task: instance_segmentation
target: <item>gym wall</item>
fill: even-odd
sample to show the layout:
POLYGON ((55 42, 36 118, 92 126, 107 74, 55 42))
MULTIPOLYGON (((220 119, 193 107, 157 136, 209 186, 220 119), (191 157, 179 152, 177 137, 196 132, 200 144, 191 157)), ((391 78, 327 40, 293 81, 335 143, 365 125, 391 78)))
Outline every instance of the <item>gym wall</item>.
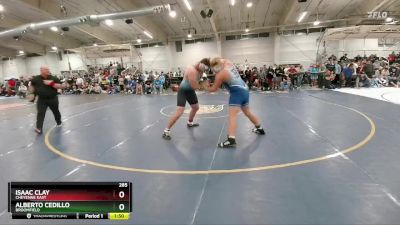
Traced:
MULTIPOLYGON (((321 33, 312 33, 308 35, 295 35, 287 36, 270 34, 270 37, 264 38, 237 40, 227 40, 223 37, 221 43, 221 56, 231 59, 234 63, 245 64, 245 60, 250 65, 259 67, 265 64, 270 66, 274 63, 280 64, 299 63, 307 67, 315 61, 317 52, 323 51, 323 44, 319 49, 317 40, 321 35, 321 33)), ((171 41, 168 45, 156 47, 145 48, 139 49, 133 54, 133 58, 129 57, 123 57, 124 64, 132 65, 137 65, 140 59, 137 52, 140 52, 144 70, 168 71, 175 70, 179 67, 183 69, 188 65, 204 57, 218 56, 217 43, 215 40, 211 42, 203 42, 191 44, 185 44, 183 41, 182 52, 176 52, 175 41, 171 41)), ((69 70, 68 63, 68 57, 72 70, 80 70, 85 69, 85 64, 98 65, 107 65, 110 61, 115 62, 120 62, 120 57, 91 60, 82 59, 81 55, 75 54, 63 55, 61 62, 55 53, 49 53, 44 56, 25 58, 18 57, 12 60, 0 61, 0 80, 10 76, 18 77, 21 75, 31 75, 38 74, 40 65, 48 65, 54 74, 60 74, 60 71, 64 71, 69 70)), ((363 55, 375 54, 386 57, 389 53, 400 49, 400 43, 394 46, 379 46, 377 39, 354 39, 348 40, 326 41, 326 52, 329 54, 334 54, 339 57, 343 55, 343 49, 351 58, 358 54, 363 55)))

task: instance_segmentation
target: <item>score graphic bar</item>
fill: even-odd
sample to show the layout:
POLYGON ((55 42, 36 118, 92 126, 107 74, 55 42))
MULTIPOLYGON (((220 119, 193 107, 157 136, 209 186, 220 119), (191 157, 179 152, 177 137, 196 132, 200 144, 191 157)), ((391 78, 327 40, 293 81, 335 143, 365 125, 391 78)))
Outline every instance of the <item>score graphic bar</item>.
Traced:
POLYGON ((8 200, 9 198, 8 210, 14 219, 120 219, 124 220, 129 218, 129 213, 132 212, 132 183, 128 182, 10 182, 8 190, 8 200))

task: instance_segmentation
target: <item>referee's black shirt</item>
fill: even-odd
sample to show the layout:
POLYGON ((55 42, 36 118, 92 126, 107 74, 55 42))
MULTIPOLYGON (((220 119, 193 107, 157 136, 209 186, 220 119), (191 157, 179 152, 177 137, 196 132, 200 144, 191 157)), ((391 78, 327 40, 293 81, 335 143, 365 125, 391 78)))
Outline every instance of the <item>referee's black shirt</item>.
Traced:
POLYGON ((56 88, 54 88, 48 85, 44 84, 43 80, 51 80, 59 84, 61 83, 59 79, 57 77, 50 75, 47 76, 47 78, 43 78, 43 76, 39 75, 37 76, 36 76, 32 79, 31 84, 35 89, 35 94, 40 97, 43 98, 51 98, 57 96, 58 93, 56 88))

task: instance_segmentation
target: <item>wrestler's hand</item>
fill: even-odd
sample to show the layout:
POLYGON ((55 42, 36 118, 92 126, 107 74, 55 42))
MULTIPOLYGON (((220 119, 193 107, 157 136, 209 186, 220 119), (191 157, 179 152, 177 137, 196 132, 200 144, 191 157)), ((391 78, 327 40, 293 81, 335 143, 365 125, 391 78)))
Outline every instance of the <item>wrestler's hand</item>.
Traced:
POLYGON ((30 102, 34 102, 35 98, 35 95, 33 94, 28 94, 27 96, 27 100, 30 102))

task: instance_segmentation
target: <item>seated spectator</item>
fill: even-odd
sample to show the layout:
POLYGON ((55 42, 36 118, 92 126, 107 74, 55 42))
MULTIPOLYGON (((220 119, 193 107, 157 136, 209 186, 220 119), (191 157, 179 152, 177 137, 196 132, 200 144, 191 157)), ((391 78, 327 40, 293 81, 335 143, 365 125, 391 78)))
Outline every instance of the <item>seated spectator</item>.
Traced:
POLYGON ((92 94, 94 91, 94 86, 91 84, 89 84, 86 89, 85 93, 88 94, 92 94))
POLYGON ((149 79, 148 78, 145 82, 145 87, 144 91, 145 89, 145 94, 151 94, 152 92, 152 81, 149 79))
POLYGON ((399 82, 398 84, 400 73, 400 68, 399 64, 392 64, 392 65, 389 69, 389 73, 388 78, 389 84, 394 86, 397 87, 399 86, 399 82))
POLYGON ((283 75, 282 78, 282 82, 280 83, 280 87, 282 91, 287 90, 291 90, 292 88, 292 84, 290 79, 288 75, 283 75))
POLYGON ((352 79, 354 71, 353 65, 354 66, 351 62, 348 66, 343 69, 343 73, 342 71, 345 81, 345 86, 348 87, 352 86, 352 79))
POLYGON ((116 86, 115 85, 113 86, 114 85, 109 85, 108 88, 107 92, 109 95, 117 93, 116 86))
POLYGON ((375 73, 374 66, 371 61, 372 60, 367 60, 365 66, 364 64, 364 69, 363 69, 365 73, 368 77, 368 78, 372 78, 375 73))
POLYGON ((135 94, 136 90, 136 84, 135 80, 128 79, 126 85, 125 90, 127 94, 135 94))
POLYGON ((72 88, 72 94, 81 94, 81 90, 79 89, 78 88, 75 84, 72 88))
POLYGON ((118 82, 119 88, 119 92, 125 92, 125 80, 123 76, 118 76, 118 82))
POLYGON ((81 93, 85 94, 89 94, 89 88, 88 90, 89 87, 85 85, 80 88, 78 89, 82 92, 81 93))
POLYGON ((335 87, 332 83, 332 82, 335 78, 335 76, 334 72, 330 70, 326 70, 325 72, 325 76, 324 87, 328 89, 335 89, 335 87))
POLYGON ((365 73, 364 74, 360 74, 357 79, 356 86, 357 88, 362 87, 370 87, 371 83, 370 84, 370 80, 365 73))
POLYGON ((18 89, 18 96, 21 98, 26 98, 26 94, 28 89, 27 88, 23 82, 22 81, 18 89))
POLYGON ((84 84, 84 81, 82 77, 81 79, 80 75, 76 80, 76 82, 77 88, 81 88, 84 84))
POLYGON ((136 89, 136 94, 140 95, 143 94, 143 83, 139 81, 137 82, 136 89))
POLYGON ((0 83, 0 96, 5 96, 6 95, 6 91, 4 86, 5 85, 0 83))
POLYGON ((13 77, 11 80, 10 78, 7 82, 6 86, 6 90, 7 92, 6 97, 8 97, 12 96, 16 94, 16 89, 15 91, 16 85, 16 81, 13 77))
POLYGON ((102 90, 99 84, 97 83, 96 83, 93 89, 93 93, 95 94, 99 94, 103 91, 102 90))
POLYGON ((388 86, 388 78, 387 80, 389 73, 386 68, 380 68, 380 69, 376 71, 375 78, 376 82, 378 85, 378 87, 387 86, 388 86))

